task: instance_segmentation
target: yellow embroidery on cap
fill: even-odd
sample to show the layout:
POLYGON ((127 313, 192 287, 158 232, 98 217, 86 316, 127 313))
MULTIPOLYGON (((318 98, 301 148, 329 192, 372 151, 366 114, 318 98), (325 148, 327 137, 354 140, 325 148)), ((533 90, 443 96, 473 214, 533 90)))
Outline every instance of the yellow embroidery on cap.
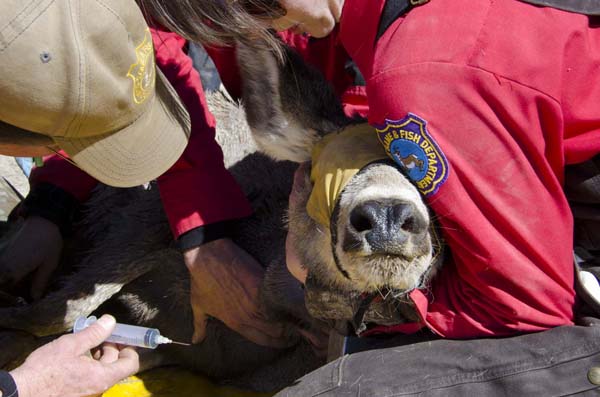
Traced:
POLYGON ((136 54, 137 62, 131 65, 127 74, 133 81, 133 99, 136 104, 142 104, 148 99, 153 91, 156 76, 154 56, 152 38, 149 29, 146 29, 145 35, 142 43, 137 46, 135 50, 136 54))

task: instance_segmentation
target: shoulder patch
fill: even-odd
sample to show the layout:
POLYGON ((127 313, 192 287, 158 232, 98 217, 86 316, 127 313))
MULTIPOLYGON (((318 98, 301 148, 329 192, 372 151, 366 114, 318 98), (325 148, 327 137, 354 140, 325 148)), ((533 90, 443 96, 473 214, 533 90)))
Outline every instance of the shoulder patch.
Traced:
POLYGON ((384 125, 376 128, 379 140, 383 145, 388 156, 392 158, 400 167, 404 169, 407 175, 416 185, 421 194, 427 197, 433 195, 446 180, 449 172, 449 163, 437 144, 429 134, 427 130, 427 122, 414 114, 410 113, 405 118, 396 121, 386 120, 384 125))

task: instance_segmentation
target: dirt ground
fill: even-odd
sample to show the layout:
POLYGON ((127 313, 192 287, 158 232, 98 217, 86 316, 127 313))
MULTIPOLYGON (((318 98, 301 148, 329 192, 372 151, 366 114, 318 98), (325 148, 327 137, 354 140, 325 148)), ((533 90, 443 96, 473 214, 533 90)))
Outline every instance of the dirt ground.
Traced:
POLYGON ((4 221, 12 209, 19 201, 18 197, 10 186, 11 185, 23 196, 27 195, 29 191, 29 186, 28 179, 21 170, 13 157, 4 156, 0 155, 0 182, 0 221, 4 221))
POLYGON ((29 189, 29 184, 27 178, 23 173, 19 167, 14 157, 0 155, 0 176, 5 178, 24 196, 28 195, 29 189))

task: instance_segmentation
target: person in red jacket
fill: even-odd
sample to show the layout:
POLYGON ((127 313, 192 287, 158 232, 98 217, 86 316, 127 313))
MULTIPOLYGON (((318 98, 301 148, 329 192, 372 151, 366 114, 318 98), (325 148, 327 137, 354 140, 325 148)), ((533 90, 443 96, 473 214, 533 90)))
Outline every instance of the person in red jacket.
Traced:
MULTIPOLYGON (((427 290, 413 290, 410 295, 422 320, 410 328, 426 327, 441 337, 462 338, 511 335, 573 324, 575 300, 573 256, 573 219, 563 190, 564 166, 585 161, 600 153, 600 115, 596 109, 600 99, 600 84, 589 84, 600 66, 600 31, 590 27, 589 17, 552 8, 539 7, 513 0, 482 2, 439 0, 428 2, 337 0, 312 2, 284 0, 276 2, 254 0, 245 17, 279 30, 292 29, 341 44, 360 69, 366 81, 370 122, 377 130, 379 139, 389 154, 413 155, 424 161, 425 167, 409 174, 438 219, 446 242, 453 253, 427 290), (400 138, 389 141, 385 135, 402 130, 411 132, 419 141, 400 138)), ((186 22, 207 16, 203 1, 178 0, 155 15, 193 39, 204 40, 209 33, 186 22), (184 3, 195 11, 184 15, 176 8, 184 3)), ((213 25, 222 28, 221 39, 243 40, 249 26, 230 23, 244 12, 244 2, 223 5, 224 12, 213 25)), ((157 0, 145 0, 151 11, 157 0)))

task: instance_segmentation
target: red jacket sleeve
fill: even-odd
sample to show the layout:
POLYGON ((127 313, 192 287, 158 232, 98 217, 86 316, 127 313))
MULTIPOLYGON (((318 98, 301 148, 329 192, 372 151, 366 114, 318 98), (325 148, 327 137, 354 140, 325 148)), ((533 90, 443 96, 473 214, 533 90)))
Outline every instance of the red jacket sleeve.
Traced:
POLYGON ((181 157, 166 173, 158 178, 158 182, 163 204, 173 232, 176 237, 196 227, 216 222, 248 216, 252 211, 241 190, 232 176, 224 167, 223 154, 215 139, 215 120, 208 110, 199 75, 192 65, 192 61, 184 51, 187 42, 176 34, 151 28, 155 47, 157 64, 179 95, 190 114, 192 128, 189 143, 181 157))

